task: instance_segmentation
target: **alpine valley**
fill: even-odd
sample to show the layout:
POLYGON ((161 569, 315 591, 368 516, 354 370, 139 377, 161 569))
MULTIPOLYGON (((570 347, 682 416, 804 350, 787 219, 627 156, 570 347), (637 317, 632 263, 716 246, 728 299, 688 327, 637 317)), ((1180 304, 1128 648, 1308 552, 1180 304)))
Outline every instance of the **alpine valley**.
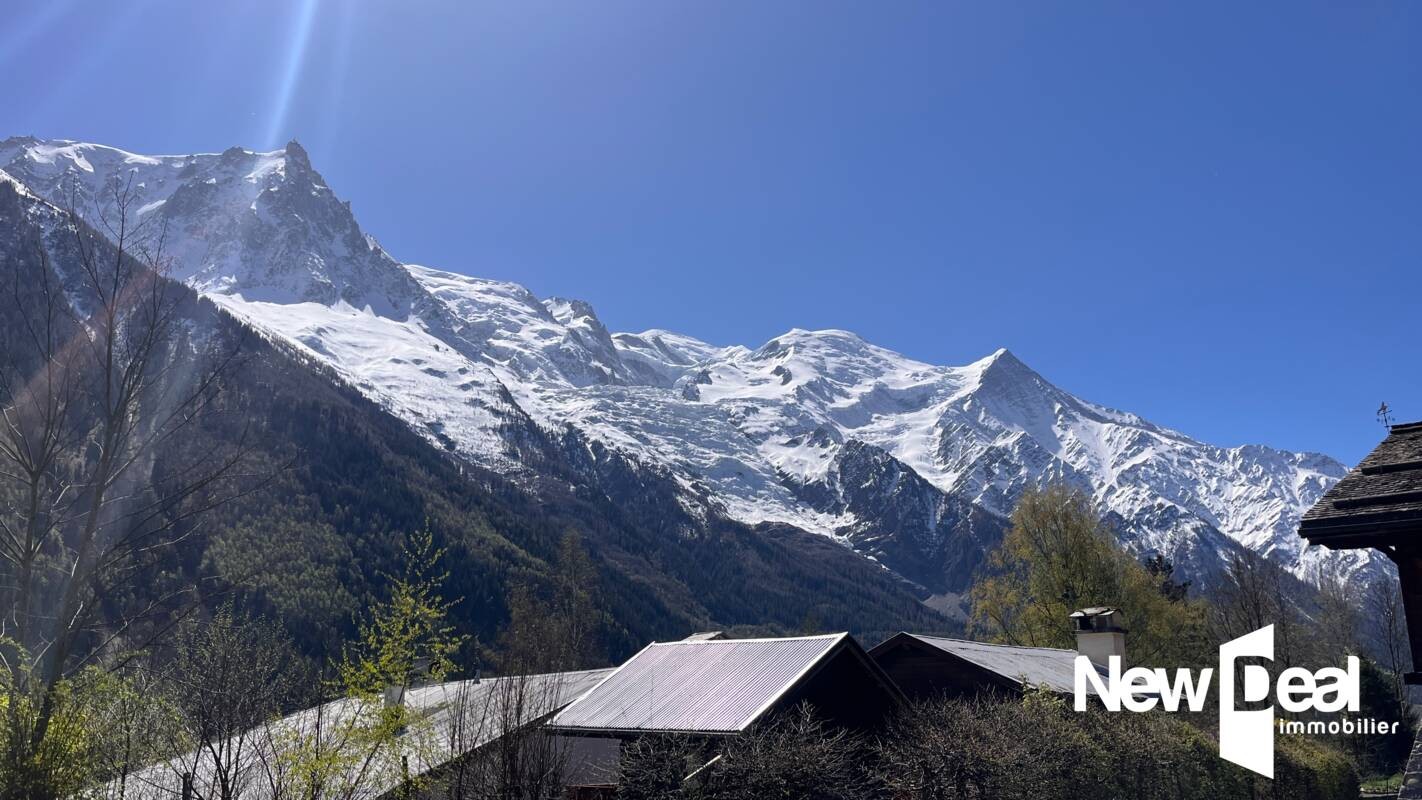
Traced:
MULTIPOLYGON (((610 332, 585 301, 537 297, 520 285, 468 276, 478 265, 446 265, 457 272, 401 262, 364 231, 294 141, 280 151, 149 157, 95 144, 13 138, 0 143, 0 169, 17 209, 0 230, 16 253, 21 239, 64 223, 62 208, 73 208, 98 231, 119 212, 111 186, 131 187, 133 222, 165 230, 172 275, 216 308, 202 324, 250 327, 260 335, 268 372, 280 372, 289 401, 359 409, 364 446, 388 453, 374 482, 419 483, 426 518, 441 504, 474 504, 502 539, 484 564, 455 565, 455 571, 494 570, 488 586, 469 576, 469 595, 489 596, 525 558, 538 561, 537 534, 498 521, 544 517, 552 528, 578 526, 609 583, 643 587, 617 592, 629 642, 692 625, 797 624, 796 614, 839 625, 888 629, 919 613, 950 628, 980 563, 1005 530, 1007 516, 1023 488, 1055 480, 1085 489, 1111 517, 1126 546, 1141 554, 1162 553, 1197 587, 1208 587, 1238 547, 1261 552, 1304 579, 1325 559, 1364 580, 1385 568, 1377 558, 1306 551, 1295 530, 1300 516, 1347 468, 1330 457, 1254 446, 1218 447, 1063 391, 1004 349, 961 367, 921 363, 840 330, 791 330, 756 347, 714 345, 668 330, 610 332), (817 592, 812 605, 783 598, 817 592), (666 621, 639 628, 638 617, 666 621), (416 469, 417 480, 389 472, 416 469)), ((338 516, 327 509, 314 546, 338 553, 356 548, 338 516)), ((251 513, 223 524, 251 532, 261 520, 251 513)))

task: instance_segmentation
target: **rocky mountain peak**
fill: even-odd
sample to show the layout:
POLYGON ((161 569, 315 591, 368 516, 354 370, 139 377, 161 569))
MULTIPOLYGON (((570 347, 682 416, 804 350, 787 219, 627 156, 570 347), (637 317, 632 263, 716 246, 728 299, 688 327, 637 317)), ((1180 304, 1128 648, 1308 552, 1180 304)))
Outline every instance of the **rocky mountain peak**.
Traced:
POLYGON ((1048 381, 1004 348, 966 366, 933 365, 876 345, 849 331, 792 329, 757 348, 721 347, 665 330, 612 335, 585 301, 553 297, 541 301, 521 285, 396 262, 361 231, 348 206, 330 190, 295 140, 280 151, 149 157, 97 145, 15 138, 0 142, 0 168, 42 198, 60 198, 65 180, 95 190, 118 175, 144 192, 137 214, 167 221, 182 279, 252 324, 324 361, 383 407, 451 451, 495 469, 508 468, 500 440, 509 414, 524 415, 547 430, 573 430, 582 439, 674 478, 697 503, 709 498, 732 520, 783 523, 850 541, 912 579, 958 591, 1022 490, 1045 480, 1066 480, 1091 492, 1134 548, 1191 553, 1191 564, 1205 564, 1217 541, 1233 541, 1269 554, 1302 576, 1321 556, 1304 551, 1292 528, 1309 501, 1345 472, 1333 459, 1260 448, 1220 448, 1078 398, 1048 381), (907 563, 922 556, 932 568, 907 563))
POLYGON ((1044 379, 1005 347, 998 349, 988 356, 969 365, 964 370, 973 374, 978 384, 985 389, 1005 389, 1033 383, 1048 385, 1044 379))
POLYGON ((568 299, 554 296, 543 300, 543 304, 554 318, 565 325, 572 324, 580 320, 586 320, 601 326, 593 307, 585 301, 574 299, 568 299))
POLYGON ((283 151, 286 157, 286 161, 289 168, 304 170, 311 170, 312 168, 308 153, 296 139, 292 139, 285 146, 283 151))

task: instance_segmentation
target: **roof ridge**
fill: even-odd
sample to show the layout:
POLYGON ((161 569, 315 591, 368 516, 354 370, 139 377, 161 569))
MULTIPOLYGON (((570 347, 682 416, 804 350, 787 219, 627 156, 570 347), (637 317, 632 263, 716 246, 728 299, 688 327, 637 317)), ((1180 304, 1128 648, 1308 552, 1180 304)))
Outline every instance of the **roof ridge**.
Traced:
POLYGON ((965 643, 989 647, 1038 650, 1046 650, 1060 652, 1078 652, 1073 648, 1060 648, 1026 645, 1018 645, 990 642, 952 637, 938 636, 905 632, 909 636, 916 638, 965 643))
POLYGON ((793 637, 768 637, 709 640, 673 640, 662 642, 651 642, 648 647, 671 645, 725 645, 738 643, 789 642, 838 639, 848 637, 848 631, 830 634, 821 634, 793 637))

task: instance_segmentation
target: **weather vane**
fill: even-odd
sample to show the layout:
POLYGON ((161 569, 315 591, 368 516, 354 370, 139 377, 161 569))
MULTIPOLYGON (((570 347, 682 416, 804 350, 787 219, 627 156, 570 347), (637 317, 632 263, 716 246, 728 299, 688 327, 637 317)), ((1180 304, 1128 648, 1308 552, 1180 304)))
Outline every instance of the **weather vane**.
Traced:
POLYGON ((1390 428, 1392 424, 1392 419, 1391 410, 1386 402, 1382 402, 1376 414, 1379 422, 1384 426, 1390 428))

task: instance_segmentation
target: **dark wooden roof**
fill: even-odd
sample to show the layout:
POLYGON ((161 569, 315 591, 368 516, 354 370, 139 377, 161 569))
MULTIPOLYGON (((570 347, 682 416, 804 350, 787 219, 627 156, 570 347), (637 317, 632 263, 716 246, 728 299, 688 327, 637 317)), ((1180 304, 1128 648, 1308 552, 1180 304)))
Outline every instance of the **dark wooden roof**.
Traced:
POLYGON ((1404 543, 1415 537, 1417 545, 1422 545, 1422 421, 1392 426, 1388 436, 1356 467, 1329 491, 1304 515, 1300 524, 1300 534, 1313 543, 1334 547, 1363 547, 1404 543))
MULTIPOLYGON (((991 682, 1007 688, 1018 689, 1044 686, 1050 690, 1062 694, 1074 693, 1076 650, 996 644, 900 632, 869 650, 869 656, 881 664, 897 648, 912 648, 936 657, 945 671, 973 670, 981 675, 984 683, 991 682)), ((1105 667, 1095 665, 1099 675, 1106 676, 1105 667)), ((1088 682, 1088 694, 1097 694, 1088 682)))

